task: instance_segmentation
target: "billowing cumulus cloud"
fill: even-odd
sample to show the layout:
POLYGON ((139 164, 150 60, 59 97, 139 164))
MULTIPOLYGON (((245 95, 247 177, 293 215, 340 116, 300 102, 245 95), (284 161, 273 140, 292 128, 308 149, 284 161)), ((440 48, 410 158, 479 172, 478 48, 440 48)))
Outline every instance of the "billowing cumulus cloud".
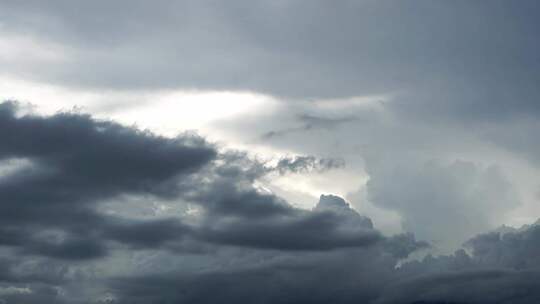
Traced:
POLYGON ((515 208, 519 201, 512 186, 497 167, 480 168, 473 163, 458 160, 448 165, 441 164, 433 160, 423 163, 416 163, 412 162, 395 164, 382 164, 374 168, 369 168, 370 179, 367 184, 368 197, 375 204, 382 207, 396 210, 403 216, 403 224, 406 230, 413 231, 422 238, 435 241, 439 246, 453 249, 472 235, 484 231, 497 225, 497 220, 506 212, 515 208))

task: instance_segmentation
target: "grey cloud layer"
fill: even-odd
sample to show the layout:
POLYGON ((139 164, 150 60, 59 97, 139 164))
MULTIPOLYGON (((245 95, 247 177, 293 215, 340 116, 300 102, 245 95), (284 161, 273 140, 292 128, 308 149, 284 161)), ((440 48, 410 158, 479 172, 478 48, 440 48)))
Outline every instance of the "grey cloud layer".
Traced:
POLYGON ((422 260, 405 263, 399 268, 394 268, 395 259, 388 256, 382 247, 372 247, 367 250, 353 250, 334 252, 321 256, 313 255, 291 256, 278 262, 260 265, 255 268, 229 271, 225 270, 187 276, 178 273, 114 279, 111 283, 115 291, 124 295, 125 303, 149 303, 164 299, 174 302, 184 302, 211 303, 219 300, 240 301, 245 299, 262 303, 356 303, 360 301, 366 303, 429 303, 433 304, 450 303, 536 303, 540 296, 536 288, 538 276, 538 250, 536 237, 539 226, 530 226, 518 231, 508 231, 503 234, 495 232, 474 237, 468 245, 472 251, 471 256, 462 249, 451 255, 434 257, 428 256, 422 260), (490 245, 481 244, 478 240, 489 238, 490 245), (212 288, 212 293, 204 292, 212 288), (329 282, 328 277, 334 278, 329 282))
POLYGON ((412 1, 401 3, 386 1, 347 1, 329 4, 323 1, 309 1, 268 3, 263 1, 202 2, 196 1, 131 1, 76 3, 69 1, 1 1, 2 25, 8 33, 32 35, 66 47, 67 59, 51 63, 41 62, 29 66, 21 62, 5 62, 7 68, 21 74, 48 82, 109 88, 192 88, 258 91, 273 95, 299 98, 324 97, 342 97, 373 94, 404 93, 403 111, 413 115, 457 116, 462 119, 504 117, 514 113, 538 112, 536 79, 540 76, 536 58, 540 45, 536 34, 538 3, 534 1, 509 2, 496 0, 487 5, 480 1, 412 1))
POLYGON ((1 79, 22 79, 88 92, 178 89, 249 91, 271 95, 283 106, 264 117, 243 117, 222 127, 221 131, 236 129, 240 143, 257 139, 258 144, 308 155, 282 158, 274 165, 258 163, 239 151, 222 151, 197 135, 183 134, 171 139, 79 113, 62 113, 51 116, 20 115, 14 103, 0 103, 0 171, 7 162, 16 164, 14 172, 0 172, 0 304, 23 303, 257 303, 488 304, 528 304, 540 302, 539 288, 539 225, 481 233, 499 224, 522 203, 528 204, 527 213, 538 200, 530 195, 521 200, 520 194, 530 194, 540 164, 538 154, 540 80, 539 2, 533 0, 513 1, 337 1, 128 1, 0 1, 1 79), (407 233, 387 237, 377 230, 377 220, 360 215, 340 197, 323 195, 313 210, 294 209, 285 199, 255 188, 255 182, 274 173, 283 175, 319 173, 334 169, 349 170, 370 179, 360 191, 373 206, 397 212, 407 233), (411 261, 402 260, 423 249, 458 247, 465 240, 465 250, 411 261), (340 98, 382 96, 381 101, 361 103, 340 98))

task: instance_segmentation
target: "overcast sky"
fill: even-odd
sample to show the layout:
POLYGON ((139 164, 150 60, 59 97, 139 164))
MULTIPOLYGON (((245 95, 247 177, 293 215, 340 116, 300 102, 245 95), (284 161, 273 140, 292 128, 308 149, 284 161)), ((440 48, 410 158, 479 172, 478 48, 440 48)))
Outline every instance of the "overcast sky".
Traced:
POLYGON ((153 1, 0 0, 0 303, 148 304, 159 303, 368 303, 372 304, 453 303, 540 303, 540 139, 540 2, 534 0, 332 1, 313 0, 153 1))

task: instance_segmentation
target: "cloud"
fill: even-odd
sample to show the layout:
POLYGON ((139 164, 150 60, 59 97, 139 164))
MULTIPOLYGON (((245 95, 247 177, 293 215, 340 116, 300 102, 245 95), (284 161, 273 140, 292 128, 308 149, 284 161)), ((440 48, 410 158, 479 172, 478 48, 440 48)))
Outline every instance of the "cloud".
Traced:
POLYGON ((28 116, 17 117, 15 103, 5 103, 0 106, 0 136, 2 140, 0 155, 1 159, 22 158, 30 160, 31 166, 14 172, 0 184, 0 198, 4 203, 0 206, 2 223, 2 245, 22 247, 23 253, 39 254, 57 257, 78 259, 98 257, 104 255, 104 246, 94 236, 108 220, 95 210, 99 202, 126 194, 148 194, 160 197, 174 197, 178 191, 176 184, 181 177, 191 173, 212 160, 216 154, 215 150, 199 138, 185 136, 172 139, 166 139, 106 121, 97 121, 86 115, 62 113, 50 117, 28 116), (38 231, 49 231, 51 235, 38 235, 38 231))
MULTIPOLYGON (((538 276, 538 225, 516 229, 506 228, 473 237, 464 244, 470 253, 460 249, 453 254, 406 261, 411 254, 432 246, 411 233, 383 236, 370 219, 359 214, 341 197, 323 194, 312 211, 295 208, 282 198, 255 188, 254 182, 269 173, 265 165, 238 151, 219 151, 211 144, 193 134, 167 138, 76 113, 60 113, 52 116, 20 115, 14 102, 0 105, 0 134, 5 143, 0 150, 1 159, 27 159, 21 166, 10 167, 0 184, 0 194, 3 198, 0 231, 0 287, 4 290, 26 290, 30 292, 11 292, 0 295, 3 301, 34 303, 84 303, 90 301, 116 303, 192 302, 203 303, 247 300, 263 303, 357 303, 483 303, 497 301, 504 303, 533 303, 540 297, 531 289, 538 276), (137 217, 135 212, 104 212, 107 200, 137 209, 129 197, 145 201, 157 199, 161 204, 192 204, 201 210, 195 214, 137 217), (38 149, 33 148, 36 142, 42 143, 38 149)), ((494 205, 504 212, 511 198, 509 185, 496 168, 483 169, 470 162, 455 162, 448 165, 431 162, 402 168, 391 163, 386 167, 370 167, 371 179, 369 187, 373 201, 388 208, 400 208, 408 226, 425 225, 424 215, 407 213, 416 202, 421 210, 433 207, 423 203, 432 202, 436 208, 446 208, 446 204, 460 204, 459 209, 475 215, 478 221, 488 220, 469 206, 470 201, 486 202, 493 208, 493 198, 482 190, 497 188, 504 203, 494 205), (412 187, 400 188, 404 183, 425 184, 436 183, 423 189, 412 187), (397 184, 387 184, 384 170, 389 169, 397 184), (425 195, 446 200, 413 200, 425 195), (399 205, 406 199, 407 206, 399 205)), ((449 221, 438 220, 434 231, 446 231, 457 217, 446 211, 449 221)), ((300 165, 319 163, 315 157, 300 158, 300 165)), ((296 166, 294 159, 285 161, 285 166, 296 166)), ((437 213, 426 212, 430 219, 437 213)))
MULTIPOLYGON (((298 209, 291 206, 284 200, 272 194, 261 192, 249 187, 242 189, 240 181, 253 178, 251 174, 243 176, 243 170, 234 170, 220 167, 212 174, 204 173, 203 178, 210 181, 207 186, 196 181, 197 185, 202 185, 192 199, 198 202, 205 209, 205 214, 198 228, 194 233, 197 238, 215 243, 265 249, 284 250, 327 250, 345 247, 359 247, 370 246, 383 238, 374 228, 369 220, 362 217, 346 205, 349 213, 345 213, 339 208, 331 208, 324 210, 320 208, 309 211, 298 209)), ((236 166, 230 162, 226 166, 236 166)), ((324 196, 320 200, 324 205, 324 196)))
POLYGON ((246 300, 261 303, 327 303, 331 301, 338 303, 355 303, 359 301, 367 303, 376 299, 382 287, 392 278, 397 258, 385 251, 384 247, 376 246, 353 248, 323 252, 297 251, 266 256, 256 253, 243 252, 240 266, 232 267, 223 266, 217 269, 187 275, 180 272, 171 272, 164 274, 152 274, 136 277, 117 277, 110 281, 111 290, 118 296, 118 303, 150 303, 162 301, 196 303, 210 303, 221 300, 232 302, 246 300), (209 293, 210 288, 213 292, 209 293))
POLYGON ((149 221, 123 220, 125 221, 117 220, 116 222, 110 223, 103 233, 103 237, 133 246, 135 248, 159 248, 169 241, 175 241, 182 240, 183 237, 191 232, 190 227, 177 220, 171 218, 169 219, 161 219, 149 221))
POLYGON ((38 56, 30 66, 27 57, 4 60, 6 70, 26 78, 78 87, 137 90, 142 88, 167 89, 173 88, 192 89, 253 91, 300 99, 345 97, 404 92, 408 97, 402 108, 408 114, 441 116, 491 118, 538 111, 535 81, 539 76, 535 58, 540 46, 534 30, 538 24, 536 1, 521 1, 510 5, 500 0, 487 6, 474 2, 431 3, 411 2, 396 4, 389 1, 350 1, 330 6, 322 1, 303 1, 293 4, 276 4, 238 0, 226 4, 189 1, 172 2, 165 0, 152 3, 121 1, 112 6, 108 1, 95 1, 84 5, 60 1, 45 5, 37 1, 21 3, 3 2, 0 10, 4 23, 3 30, 13 36, 24 36, 45 41, 38 44, 60 46, 50 53, 63 55, 61 60, 48 61, 38 56), (89 17, 80 17, 78 11, 85 11, 89 17), (99 23, 91 16, 100 15, 99 23))
MULTIPOLYGON (((0 133, 4 142, 0 155, 5 158, 28 158, 32 168, 13 173, 0 186, 0 196, 5 197, 1 240, 3 245, 20 248, 22 253, 41 255, 63 259, 81 259, 98 258, 107 254, 106 240, 115 241, 137 248, 153 248, 181 243, 185 238, 211 243, 283 250, 325 250, 343 247, 370 246, 382 237, 370 227, 342 225, 343 216, 334 212, 304 211, 292 207, 285 201, 271 194, 261 193, 252 187, 254 179, 265 173, 256 162, 249 161, 241 154, 220 154, 202 139, 187 135, 169 139, 122 126, 108 121, 97 121, 88 116, 74 113, 62 113, 49 117, 29 116, 16 117, 16 104, 4 103, 1 109, 0 133), (168 200, 185 199, 203 207, 204 214, 196 223, 186 224, 179 218, 141 220, 103 214, 96 209, 102 201, 114 199, 126 194, 151 196, 168 200), (34 143, 41 143, 38 149, 34 149, 34 143)), ((316 160, 308 157, 285 165, 298 168, 316 160)), ((317 166, 334 166, 333 161, 319 160, 317 166)), ((359 216, 351 209, 352 216, 359 216)))
POLYGON ((337 303, 355 303, 359 301, 371 304, 379 298, 387 285, 402 277, 394 267, 399 258, 389 247, 403 247, 403 249, 424 246, 410 235, 388 239, 386 244, 380 243, 371 247, 350 248, 325 252, 295 251, 277 255, 272 252, 270 258, 255 253, 254 258, 247 252, 243 253, 241 266, 231 267, 224 266, 214 270, 187 275, 180 272, 175 272, 164 274, 154 274, 136 277, 115 277, 110 283, 111 288, 118 296, 118 303, 149 303, 160 301, 210 303, 220 299, 234 302, 243 299, 263 303, 326 303, 330 301, 337 303), (212 289, 213 293, 208 293, 207 289, 212 289))
MULTIPOLYGON (((498 0, 485 7, 476 2, 430 3, 414 2, 399 4, 383 1, 348 2, 335 5, 330 10, 322 1, 303 1, 293 4, 273 4, 240 1, 224 4, 208 4, 191 1, 146 3, 120 2, 112 7, 109 2, 97 1, 82 6, 62 1, 44 5, 38 1, 23 3, 2 3, 3 32, 9 37, 22 37, 47 50, 49 46, 64 60, 47 61, 39 56, 30 65, 28 56, 13 56, 3 60, 7 77, 19 77, 86 92, 128 91, 126 96, 137 96, 139 91, 190 90, 250 91, 275 96, 284 105, 281 111, 269 113, 266 123, 243 115, 234 119, 243 123, 233 138, 241 144, 263 137, 257 144, 305 155, 324 155, 328 158, 344 159, 354 172, 365 177, 363 168, 367 153, 383 154, 390 150, 397 151, 393 157, 408 153, 418 154, 425 161, 431 158, 463 159, 484 165, 495 163, 514 176, 522 173, 505 165, 518 159, 537 162, 534 136, 537 132, 538 94, 536 83, 539 69, 535 67, 539 44, 533 29, 537 27, 536 4, 533 0, 509 4, 498 0), (321 98, 327 101, 350 97, 361 98, 375 94, 388 97, 375 110, 355 107, 321 107, 321 98), (78 10, 101 16, 98 24, 94 18, 75 18, 78 10), (501 150, 509 151, 509 157, 491 158, 500 156, 501 150)), ((11 38, 8 45, 28 50, 27 44, 11 38)), ((530 191, 520 180, 514 183, 520 192, 530 191)))
POLYGON ((332 4, 322 1, 272 2, 237 0, 224 2, 176 1, 27 1, 0 1, 0 64, 8 95, 47 87, 46 92, 86 105, 102 117, 137 117, 144 107, 133 107, 132 101, 158 96, 162 101, 149 116, 173 118, 181 110, 188 121, 166 129, 206 122, 209 138, 225 136, 227 143, 247 147, 248 151, 231 151, 190 132, 171 138, 74 111, 45 116, 26 114, 13 102, 0 103, 0 303, 214 303, 218 302, 291 303, 447 303, 539 303, 539 225, 489 230, 504 221, 525 222, 537 215, 539 106, 539 2, 494 0, 487 4, 476 1, 431 2, 347 1, 332 4), (256 114, 232 110, 228 100, 243 92, 243 101, 264 100, 256 114), (330 189, 354 201, 324 194, 312 209, 300 209, 289 203, 330 189), (389 213, 406 232, 387 236, 378 229, 389 213), (192 89, 205 96, 204 106, 189 110, 189 101, 175 102, 192 89), (257 151, 287 151, 274 163, 253 159, 257 151), (235 116, 216 122, 224 111, 235 116), (438 250, 446 254, 421 256, 438 250))
POLYGON ((433 160, 428 162, 400 161, 396 164, 391 161, 380 162, 377 167, 375 161, 369 169, 370 179, 367 184, 368 197, 375 205, 392 210, 397 210, 403 219, 403 226, 408 231, 414 231, 420 238, 432 241, 443 249, 453 249, 464 241, 471 235, 487 230, 496 226, 498 218, 519 205, 519 199, 511 185, 501 171, 496 167, 482 168, 472 162, 456 161, 448 165, 433 160))
MULTIPOLYGON (((302 285, 289 285, 290 280, 319 276, 325 271, 316 266, 328 261, 327 270, 346 277, 357 277, 367 282, 367 275, 345 267, 343 257, 362 259, 355 263, 359 268, 371 267, 378 273, 377 266, 363 264, 365 259, 375 260, 385 269, 392 269, 398 260, 423 247, 412 235, 387 238, 375 229, 371 220, 358 214, 340 197, 324 194, 313 211, 294 208, 281 198, 255 189, 252 182, 268 173, 263 164, 249 159, 244 153, 232 151, 219 152, 203 139, 194 135, 181 135, 175 138, 166 138, 79 113, 59 113, 48 117, 19 114, 16 103, 2 103, 0 107, 0 133, 3 143, 0 153, 1 159, 27 159, 26 165, 10 169, 0 184, 0 195, 3 199, 0 232, 2 280, 12 288, 28 288, 32 292, 1 295, 3 300, 32 303, 42 298, 45 303, 84 302, 90 298, 106 298, 112 301, 132 301, 133 286, 146 293, 140 301, 187 299, 191 301, 203 296, 202 289, 191 290, 186 296, 166 289, 176 284, 185 286, 215 284, 229 279, 240 284, 246 280, 257 280, 262 274, 271 274, 262 283, 275 288, 306 288, 302 285), (203 260, 227 261, 231 250, 247 258, 243 269, 197 271, 191 275, 176 269, 170 276, 152 272, 134 273, 121 285, 115 278, 125 273, 117 266, 106 266, 117 258, 129 264, 135 263, 129 256, 141 255, 153 261, 149 252, 162 256, 172 255, 171 259, 177 262, 191 255, 203 260), (144 200, 157 199, 166 204, 193 204, 202 209, 197 215, 135 217, 136 212, 105 212, 106 201, 119 200, 115 204, 131 205, 130 196, 144 200), (154 280, 163 283, 163 293, 155 294, 150 290, 154 280), (284 269, 284 276, 274 270, 273 263, 284 269), (105 297, 106 290, 114 290, 115 296, 105 297), (148 285, 144 289, 137 285, 141 281, 148 285)), ((373 298, 374 291, 358 290, 358 298, 373 298)), ((223 290, 231 300, 246 293, 223 290)), ((250 292, 248 297, 259 298, 263 295, 250 292)), ((311 296, 298 296, 298 300, 315 299, 311 296)), ((321 289, 320 295, 328 299, 327 290, 321 289)), ((312 282, 305 286, 318 286, 322 282, 312 282)), ((163 265, 159 259, 151 263, 163 265)), ((281 302, 279 298, 265 297, 281 302)))
POLYGON ((402 285, 394 286, 388 290, 386 295, 374 303, 430 303, 434 304, 441 303, 467 303, 471 304, 484 303, 519 303, 523 304, 534 303, 540 299, 540 294, 534 289, 534 282, 540 277, 540 273, 533 271, 527 272, 505 271, 489 270, 487 271, 477 271, 441 274, 423 277, 402 285))
MULTIPOLYGON (((321 196, 321 200, 313 211, 292 210, 285 216, 263 219, 259 218, 254 221, 243 219, 239 221, 227 221, 221 224, 215 224, 202 231, 204 238, 209 238, 214 242, 259 248, 286 250, 327 250, 348 247, 367 247, 375 244, 383 239, 382 235, 374 229, 370 219, 361 216, 347 205, 337 206, 328 205, 328 196, 321 196)), ((334 199, 343 200, 335 196, 334 199)))
POLYGON ((525 269, 533 269, 540 266, 540 261, 539 257, 540 249, 540 227, 537 222, 535 225, 526 226, 519 230, 510 228, 506 231, 498 231, 482 234, 468 240, 465 245, 471 249, 474 256, 484 265, 493 265, 520 270, 525 269))
POLYGON ((311 171, 322 172, 333 169, 337 169, 345 167, 345 162, 341 159, 336 159, 326 158, 318 159, 313 156, 297 156, 292 158, 281 158, 278 162, 275 168, 280 174, 284 174, 288 172, 294 173, 311 172, 311 171))
POLYGON ((416 261, 404 264, 398 272, 401 279, 389 285, 375 303, 491 303, 534 303, 540 299, 540 295, 533 286, 540 275, 537 270, 539 265, 537 239, 539 226, 535 224, 518 229, 508 229, 504 232, 491 232, 478 235, 466 242, 466 246, 471 249, 471 256, 463 250, 456 251, 453 255, 436 257, 428 256, 421 261, 416 261))

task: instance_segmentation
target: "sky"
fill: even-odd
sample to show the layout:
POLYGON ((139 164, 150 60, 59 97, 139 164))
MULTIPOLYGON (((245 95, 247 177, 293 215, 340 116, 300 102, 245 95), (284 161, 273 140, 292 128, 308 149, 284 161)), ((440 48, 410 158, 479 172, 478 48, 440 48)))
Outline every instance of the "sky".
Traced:
POLYGON ((540 303, 540 140, 540 1, 434 0, 342 0, 126 1, 0 0, 0 304, 77 304, 230 303, 507 304, 540 303))

